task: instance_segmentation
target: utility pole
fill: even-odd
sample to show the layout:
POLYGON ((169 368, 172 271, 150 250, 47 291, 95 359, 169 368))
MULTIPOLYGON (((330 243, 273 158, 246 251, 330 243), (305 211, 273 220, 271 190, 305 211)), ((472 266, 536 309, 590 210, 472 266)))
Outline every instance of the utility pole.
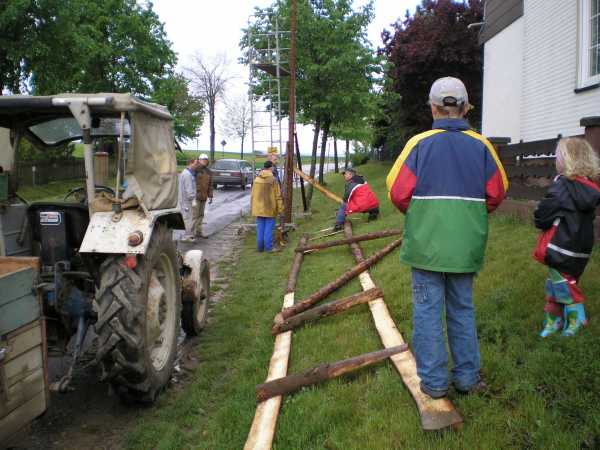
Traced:
POLYGON ((296 58, 297 14, 297 0, 291 0, 291 11, 290 48, 289 63, 290 71, 289 94, 289 110, 288 119, 289 117, 287 148, 285 168, 285 184, 284 223, 292 223, 293 180, 294 151, 296 116, 296 58))

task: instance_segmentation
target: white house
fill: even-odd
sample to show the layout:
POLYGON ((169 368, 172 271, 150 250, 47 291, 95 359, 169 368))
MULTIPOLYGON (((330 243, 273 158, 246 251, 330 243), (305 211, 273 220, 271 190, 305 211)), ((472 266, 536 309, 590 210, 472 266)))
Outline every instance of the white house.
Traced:
POLYGON ((585 131, 580 125, 580 118, 600 115, 600 0, 485 0, 484 26, 480 35, 480 41, 484 46, 484 66, 482 131, 484 135, 492 137, 510 137, 513 143, 521 141, 526 142, 554 138, 559 134, 566 136, 581 135, 585 131))

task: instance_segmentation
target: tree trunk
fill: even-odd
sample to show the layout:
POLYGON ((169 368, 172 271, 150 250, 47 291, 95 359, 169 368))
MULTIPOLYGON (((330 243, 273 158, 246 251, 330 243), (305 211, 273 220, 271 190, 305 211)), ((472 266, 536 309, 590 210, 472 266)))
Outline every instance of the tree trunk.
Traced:
MULTIPOLYGON (((320 301, 368 269, 397 247, 402 244, 402 239, 398 239, 372 255, 343 274, 335 280, 329 283, 302 301, 282 310, 278 315, 284 319, 286 319, 292 316, 307 310, 320 301)), ((275 321, 276 323, 281 320, 276 317, 275 321)))
POLYGON ((244 159, 244 138, 242 138, 241 141, 241 150, 240 159, 244 159))
POLYGON ((345 159, 345 168, 348 168, 349 162, 349 153, 350 143, 349 139, 346 139, 345 159))
MULTIPOLYGON (((297 133, 294 133, 295 149, 297 161, 298 169, 302 172, 302 161, 299 146, 297 133)), ((308 206, 303 178, 300 178, 300 183, 301 193, 303 205, 303 211, 306 212, 308 211, 308 206)))
POLYGON ((326 363, 308 370, 302 373, 288 376, 257 385, 256 388, 257 402, 261 402, 273 397, 290 393, 297 391, 303 387, 308 386, 341 376, 345 374, 376 363, 384 360, 394 355, 408 350, 408 344, 404 344, 377 351, 364 354, 334 363, 326 363))
POLYGON ((375 299, 383 297, 383 291, 379 288, 375 288, 358 293, 351 296, 328 303, 308 310, 273 325, 271 334, 275 335, 285 331, 288 331, 299 327, 307 322, 334 315, 345 311, 357 305, 363 304, 375 299))
MULTIPOLYGON (((318 146, 318 140, 321 128, 321 124, 320 119, 317 118, 315 124, 313 139, 311 158, 311 164, 309 174, 311 178, 314 178, 316 171, 317 152, 318 146)), ((313 190, 312 185, 309 185, 306 193, 307 197, 307 201, 309 208, 311 202, 313 190)))
POLYGON ((337 143, 337 139, 338 138, 334 137, 334 171, 335 173, 339 173, 339 165, 338 154, 337 143))
POLYGON ((330 121, 326 120, 323 125, 323 130, 321 144, 320 164, 319 171, 319 175, 318 179, 319 183, 323 184, 324 176, 325 155, 326 151, 326 147, 329 131, 330 125, 330 121))
POLYGON ((402 234, 404 230, 384 230, 382 231, 374 232, 345 239, 331 241, 319 244, 306 245, 301 247, 299 246, 294 250, 297 252, 304 252, 324 249, 340 245, 350 244, 358 242, 388 237, 402 234))
POLYGON ((212 164, 215 160, 215 140, 216 136, 215 129, 215 107, 216 99, 209 99, 209 113, 210 135, 210 158, 212 164))

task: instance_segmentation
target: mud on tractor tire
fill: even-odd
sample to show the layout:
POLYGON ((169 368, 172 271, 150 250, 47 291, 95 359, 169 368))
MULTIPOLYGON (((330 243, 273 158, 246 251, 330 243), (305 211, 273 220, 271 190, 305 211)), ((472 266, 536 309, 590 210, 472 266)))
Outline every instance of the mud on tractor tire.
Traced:
POLYGON ((163 226, 155 228, 146 255, 138 255, 136 268, 131 269, 126 266, 123 255, 108 257, 100 267, 101 279, 94 303, 99 318, 95 326, 98 337, 98 347, 96 359, 102 369, 104 379, 108 380, 121 398, 128 401, 152 402, 169 381, 172 372, 177 351, 177 339, 181 309, 181 282, 178 271, 178 261, 176 247, 169 229, 163 226))
MULTIPOLYGON (((197 336, 206 324, 210 299, 210 270, 208 262, 203 258, 198 270, 192 268, 192 273, 185 277, 183 281, 182 310, 181 323, 183 329, 188 337, 192 337, 197 336)), ((193 250, 186 254, 186 263, 188 258, 191 260, 195 251, 193 250)), ((197 252, 201 255, 203 253, 197 252)))

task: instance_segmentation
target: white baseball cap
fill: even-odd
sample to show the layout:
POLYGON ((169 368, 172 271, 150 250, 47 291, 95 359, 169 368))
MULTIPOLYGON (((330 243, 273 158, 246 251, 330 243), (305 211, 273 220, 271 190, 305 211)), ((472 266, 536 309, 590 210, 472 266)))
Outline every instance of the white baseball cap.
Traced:
POLYGON ((441 106, 460 106, 468 103, 468 95, 465 87, 463 83, 460 79, 452 77, 444 77, 436 80, 431 87, 429 97, 429 103, 441 106))
POLYGON ((200 155, 198 159, 202 159, 200 160, 204 159, 209 160, 209 158, 207 154, 203 153, 201 154, 200 155))

